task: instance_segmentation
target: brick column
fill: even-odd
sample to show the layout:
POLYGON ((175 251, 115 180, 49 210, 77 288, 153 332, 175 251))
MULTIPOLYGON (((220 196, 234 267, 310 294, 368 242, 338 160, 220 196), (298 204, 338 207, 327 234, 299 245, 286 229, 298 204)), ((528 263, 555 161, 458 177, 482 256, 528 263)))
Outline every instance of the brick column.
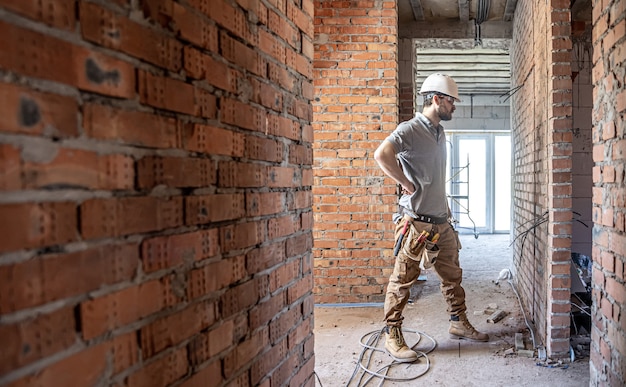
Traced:
POLYGON ((569 0, 552 0, 550 10, 550 28, 551 34, 548 49, 552 56, 548 66, 549 80, 548 136, 547 140, 548 150, 548 246, 547 250, 548 286, 547 308, 549 325, 547 331, 546 343, 548 355, 552 358, 569 358, 570 318, 570 296, 571 281, 570 277, 572 218, 572 165, 573 140, 572 129, 572 84, 571 53, 572 45, 569 0))
POLYGON ((569 1, 554 0, 548 3, 537 1, 519 2, 515 13, 513 40, 511 51, 512 65, 512 87, 521 87, 511 99, 512 131, 515 158, 514 171, 514 217, 516 237, 525 232, 523 237, 516 239, 516 253, 514 259, 516 274, 515 281, 527 311, 537 330, 537 345, 545 344, 548 356, 552 358, 565 358, 569 356, 570 266, 572 203, 572 122, 571 35, 569 1))
POLYGON ((592 306, 591 385, 621 386, 626 384, 626 228, 625 224, 626 210, 626 125, 624 117, 626 113, 626 94, 623 83, 626 60, 625 40, 626 36, 626 14, 623 1, 614 0, 595 3, 592 16, 593 22, 592 38, 593 44, 593 138, 593 159, 595 164, 593 170, 593 245, 592 306))
POLYGON ((316 1, 314 81, 316 98, 314 104, 314 230, 315 286, 316 302, 330 303, 382 301, 384 288, 393 265, 391 248, 393 243, 391 216, 396 207, 395 186, 391 180, 384 178, 373 157, 374 149, 398 124, 397 4, 395 0, 377 0, 366 2, 342 2, 331 0, 316 1))

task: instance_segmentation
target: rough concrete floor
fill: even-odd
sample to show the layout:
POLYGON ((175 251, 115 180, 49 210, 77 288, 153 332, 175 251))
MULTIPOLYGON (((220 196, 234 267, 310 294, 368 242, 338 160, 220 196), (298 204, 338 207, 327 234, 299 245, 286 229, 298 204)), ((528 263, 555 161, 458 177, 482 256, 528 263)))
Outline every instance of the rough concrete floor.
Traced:
MULTIPOLYGON (((515 292, 507 281, 494 284, 501 270, 510 267, 511 260, 510 237, 506 235, 480 235, 476 240, 472 234, 462 235, 461 265, 464 270, 463 281, 470 320, 477 329, 491 335, 488 343, 475 343, 450 339, 447 331, 449 326, 445 303, 439 289, 439 280, 431 269, 425 272, 426 279, 415 286, 412 291, 413 303, 406 307, 404 328, 423 332, 416 349, 426 352, 433 346, 427 334, 436 341, 436 348, 412 365, 393 365, 387 375, 395 378, 417 378, 410 380, 396 381, 384 380, 383 386, 552 386, 589 386, 589 369, 588 346, 581 351, 576 351, 576 361, 563 363, 523 356, 515 350, 515 333, 522 333, 526 349, 533 349, 532 338, 526 326, 515 292), (473 314, 490 307, 491 303, 508 314, 496 324, 487 322, 488 314, 473 314)), ((315 309, 315 371, 323 387, 354 386, 380 386, 383 379, 376 378, 365 384, 369 375, 360 371, 352 378, 364 347, 360 343, 374 338, 376 334, 366 335, 382 328, 382 306, 352 307, 318 305, 315 309)), ((375 371, 391 363, 391 358, 383 352, 367 350, 362 362, 365 366, 371 353, 369 369, 375 371)), ((409 345, 418 342, 416 333, 406 333, 405 337, 409 345)), ((377 347, 382 349, 382 339, 377 347)))

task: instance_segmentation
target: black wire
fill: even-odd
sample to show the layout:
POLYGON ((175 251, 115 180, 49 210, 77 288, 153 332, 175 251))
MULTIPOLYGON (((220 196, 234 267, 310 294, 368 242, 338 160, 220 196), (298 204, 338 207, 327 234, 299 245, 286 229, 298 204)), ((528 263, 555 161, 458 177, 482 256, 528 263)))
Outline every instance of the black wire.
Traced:
POLYGON ((314 374, 320 386, 321 387, 323 387, 323 385, 320 378, 319 378, 318 374, 314 371, 314 374))

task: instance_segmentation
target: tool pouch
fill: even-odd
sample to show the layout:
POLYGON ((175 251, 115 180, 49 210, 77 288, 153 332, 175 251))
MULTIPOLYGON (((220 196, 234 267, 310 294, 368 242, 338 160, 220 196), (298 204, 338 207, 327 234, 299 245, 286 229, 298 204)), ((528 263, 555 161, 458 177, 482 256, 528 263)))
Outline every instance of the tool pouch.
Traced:
POLYGON ((409 226, 400 251, 406 256, 411 259, 419 262, 422 258, 422 253, 425 249, 424 248, 425 246, 423 242, 418 242, 418 238, 422 230, 418 230, 412 222, 410 222, 409 226))
POLYGON ((426 240, 423 244, 423 248, 421 253, 420 266, 424 269, 428 269, 433 266, 440 251, 436 243, 431 242, 433 241, 426 240))

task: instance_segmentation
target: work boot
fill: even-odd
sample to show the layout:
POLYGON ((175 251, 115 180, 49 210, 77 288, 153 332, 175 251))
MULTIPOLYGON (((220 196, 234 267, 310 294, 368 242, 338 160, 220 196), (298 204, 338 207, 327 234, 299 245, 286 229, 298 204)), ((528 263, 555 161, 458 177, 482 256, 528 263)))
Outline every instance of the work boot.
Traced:
POLYGON ((386 334, 385 348, 394 360, 404 363, 416 361, 418 357, 416 352, 412 350, 407 346, 402 333, 401 327, 395 326, 387 326, 385 330, 386 334))
POLYGON ((488 335, 477 331, 468 320, 465 314, 463 314, 459 316, 451 316, 449 332, 451 338, 460 339, 465 339, 473 341, 486 342, 490 339, 488 335))

